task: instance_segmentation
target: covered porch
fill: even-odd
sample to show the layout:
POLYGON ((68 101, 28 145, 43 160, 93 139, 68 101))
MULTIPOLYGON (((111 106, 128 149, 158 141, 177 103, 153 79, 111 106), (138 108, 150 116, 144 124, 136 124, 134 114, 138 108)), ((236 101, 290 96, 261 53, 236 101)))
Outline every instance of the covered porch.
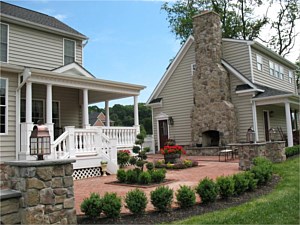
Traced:
POLYGON ((26 68, 19 76, 19 85, 16 91, 16 154, 18 160, 36 159, 29 152, 29 139, 34 126, 39 121, 48 127, 51 138, 51 155, 44 158, 53 159, 57 159, 76 158, 74 169, 99 166, 101 161, 108 161, 108 170, 113 173, 117 168, 117 149, 131 149, 134 144, 136 135, 139 131, 138 104, 138 97, 144 86, 123 83, 99 79, 97 79, 77 63, 73 63, 52 71, 30 68, 26 68), (110 127, 108 122, 106 127, 94 127, 89 125, 89 120, 88 105, 105 102, 106 120, 109 121, 109 101, 128 97, 132 97, 134 108, 134 123, 132 127, 110 127))
POLYGON ((290 147, 294 145, 294 139, 293 134, 299 130, 300 123, 299 122, 299 118, 300 96, 293 94, 280 94, 282 95, 260 96, 256 97, 252 99, 253 123, 253 129, 256 131, 255 136, 256 142, 266 141, 270 141, 271 139, 269 131, 271 129, 275 129, 276 134, 274 139, 287 141, 287 146, 290 147))

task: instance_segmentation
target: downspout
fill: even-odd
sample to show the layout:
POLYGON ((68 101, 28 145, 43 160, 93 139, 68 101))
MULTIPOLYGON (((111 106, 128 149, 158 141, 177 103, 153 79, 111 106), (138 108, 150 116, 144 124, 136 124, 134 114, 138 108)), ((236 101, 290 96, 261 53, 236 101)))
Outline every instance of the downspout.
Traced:
POLYGON ((20 107, 21 109, 20 93, 21 89, 29 78, 31 77, 31 72, 29 68, 25 68, 22 74, 23 76, 23 81, 20 83, 20 73, 18 79, 18 80, 20 84, 16 89, 16 120, 15 118, 16 124, 16 160, 19 160, 20 144, 20 107))

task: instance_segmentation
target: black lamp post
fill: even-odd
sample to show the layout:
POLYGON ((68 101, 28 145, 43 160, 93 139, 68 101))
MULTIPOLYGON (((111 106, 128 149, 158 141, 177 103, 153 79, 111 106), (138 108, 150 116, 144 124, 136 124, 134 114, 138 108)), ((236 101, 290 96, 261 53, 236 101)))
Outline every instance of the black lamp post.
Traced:
POLYGON ((248 143, 254 143, 255 141, 255 132, 251 126, 247 131, 246 135, 246 139, 248 143))
POLYGON ((34 127, 30 137, 30 155, 36 155, 38 156, 37 160, 43 160, 43 156, 46 155, 50 155, 51 153, 50 136, 49 131, 47 127, 43 125, 36 125, 34 127))

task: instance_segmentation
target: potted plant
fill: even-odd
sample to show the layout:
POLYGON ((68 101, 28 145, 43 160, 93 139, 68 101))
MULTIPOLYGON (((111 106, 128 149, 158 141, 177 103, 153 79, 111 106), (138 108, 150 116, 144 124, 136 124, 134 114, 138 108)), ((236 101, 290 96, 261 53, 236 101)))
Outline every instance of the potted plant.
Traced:
POLYGON ((182 146, 176 145, 171 146, 167 145, 168 146, 164 146, 161 150, 161 154, 164 155, 165 163, 176 163, 180 158, 182 154, 186 154, 186 153, 182 146))
POLYGON ((101 166, 103 175, 101 176, 107 176, 106 172, 107 168, 107 166, 108 162, 106 161, 101 161, 101 166))

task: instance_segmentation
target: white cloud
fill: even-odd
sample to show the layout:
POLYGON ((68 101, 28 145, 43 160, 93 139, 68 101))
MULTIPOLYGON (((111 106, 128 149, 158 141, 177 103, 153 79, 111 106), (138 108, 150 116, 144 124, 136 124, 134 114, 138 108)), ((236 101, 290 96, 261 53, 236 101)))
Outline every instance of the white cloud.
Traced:
POLYGON ((65 14, 60 14, 55 12, 55 10, 47 8, 45 9, 39 10, 40 12, 54 17, 55 18, 61 21, 65 20, 67 17, 67 15, 65 14))
POLYGON ((62 21, 67 18, 67 16, 63 14, 56 14, 58 15, 53 15, 55 18, 61 21, 62 21))

